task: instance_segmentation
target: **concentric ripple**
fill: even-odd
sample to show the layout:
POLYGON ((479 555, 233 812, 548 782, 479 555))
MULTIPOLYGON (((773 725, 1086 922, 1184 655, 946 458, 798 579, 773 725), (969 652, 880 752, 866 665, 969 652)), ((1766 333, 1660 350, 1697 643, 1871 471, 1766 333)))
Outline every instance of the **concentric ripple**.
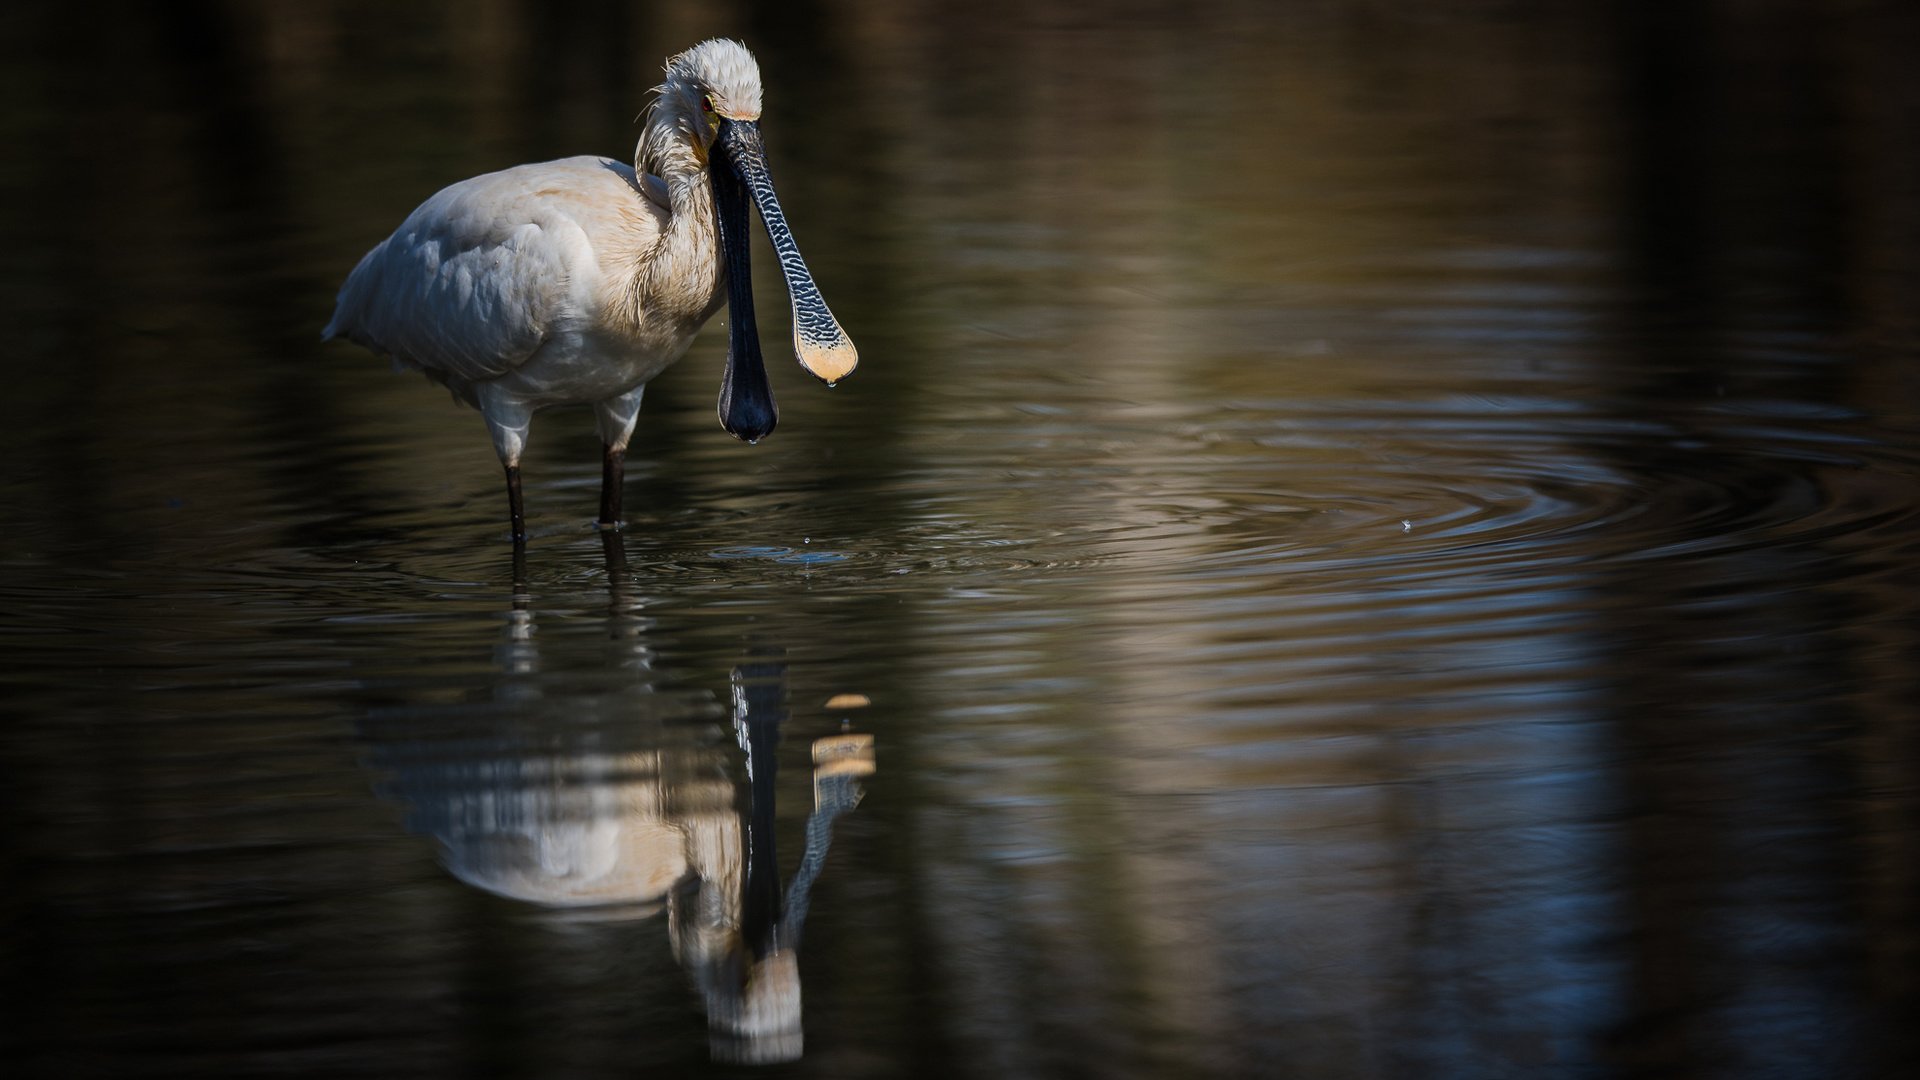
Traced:
POLYGON ((1744 546, 1830 538, 1903 522, 1912 509, 1899 481, 1913 466, 1849 429, 1846 417, 1718 412, 1681 421, 1577 410, 1551 401, 1473 399, 1421 406, 1324 404, 1312 409, 1245 403, 1199 422, 1156 426, 1133 440, 1109 439, 1107 454, 1067 470, 1051 498, 1094 563, 1117 563, 1131 572, 1178 573, 1238 568, 1276 573, 1427 573, 1451 570, 1523 570, 1737 550, 1744 546), (1116 467, 1137 456, 1140 468, 1116 467))

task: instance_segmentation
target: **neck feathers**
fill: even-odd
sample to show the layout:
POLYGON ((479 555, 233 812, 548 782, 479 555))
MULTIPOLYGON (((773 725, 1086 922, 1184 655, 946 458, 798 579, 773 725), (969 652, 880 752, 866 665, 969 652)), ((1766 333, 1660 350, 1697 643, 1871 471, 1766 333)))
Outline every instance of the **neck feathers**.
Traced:
POLYGON ((724 276, 720 261, 712 192, 705 164, 694 148, 697 137, 689 121, 689 103, 693 116, 698 116, 698 101, 683 101, 691 92, 669 80, 649 109, 636 154, 636 171, 660 177, 667 190, 670 216, 656 248, 645 260, 635 283, 637 315, 647 321, 663 316, 675 320, 692 320, 696 325, 711 315, 724 298, 724 276))

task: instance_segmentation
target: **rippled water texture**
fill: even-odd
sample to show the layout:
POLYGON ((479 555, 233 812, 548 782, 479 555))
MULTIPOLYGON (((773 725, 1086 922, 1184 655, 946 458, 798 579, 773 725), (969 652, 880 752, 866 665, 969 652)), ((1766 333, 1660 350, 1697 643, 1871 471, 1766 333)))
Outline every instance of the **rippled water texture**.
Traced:
POLYGON ((0 570, 7 1076, 693 1076, 779 1062, 778 1075, 1168 1077, 1687 1076, 1829 1078, 1915 1074, 1920 566, 1918 20, 1898 3, 1403 5, 1264 5, 797 5, 752 14, 598 4, 12 6, 0 19, 0 282, 9 317, 0 570), (628 531, 597 535, 598 444, 584 412, 540 416, 524 471, 532 542, 514 558, 497 464, 479 421, 435 387, 317 335, 354 260, 437 186, 506 164, 590 151, 626 157, 660 57, 712 32, 742 36, 763 59, 770 160, 797 237, 863 364, 831 392, 786 361, 786 308, 768 249, 756 261, 760 318, 783 414, 777 435, 748 448, 715 423, 724 327, 650 388, 627 474, 628 531))

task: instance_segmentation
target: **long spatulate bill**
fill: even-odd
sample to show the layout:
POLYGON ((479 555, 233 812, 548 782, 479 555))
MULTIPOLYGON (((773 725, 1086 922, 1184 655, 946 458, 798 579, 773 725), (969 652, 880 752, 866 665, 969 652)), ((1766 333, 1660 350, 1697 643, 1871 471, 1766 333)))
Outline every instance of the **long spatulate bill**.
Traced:
POLYGON ((783 271, 791 301, 796 355, 801 366, 830 385, 852 373, 859 359, 856 349, 827 306, 802 257, 781 208, 765 162, 764 146, 756 121, 725 121, 715 147, 725 146, 727 158, 741 183, 751 192, 783 271))

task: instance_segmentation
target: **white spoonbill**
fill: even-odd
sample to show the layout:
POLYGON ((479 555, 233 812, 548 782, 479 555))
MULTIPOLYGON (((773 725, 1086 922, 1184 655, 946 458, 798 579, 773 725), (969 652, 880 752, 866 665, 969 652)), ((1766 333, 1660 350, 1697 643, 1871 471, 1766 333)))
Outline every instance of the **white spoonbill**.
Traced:
POLYGON ((796 354, 803 367, 831 385, 854 369, 858 354, 814 285, 775 196, 758 127, 763 93, 757 63, 744 45, 716 38, 672 57, 646 116, 633 165, 588 155, 511 168, 455 183, 429 198, 363 258, 344 283, 324 339, 343 337, 422 372, 482 414, 506 473, 513 539, 526 538, 519 468, 532 414, 556 405, 591 404, 605 449, 599 522, 607 528, 619 523, 624 459, 646 383, 685 354, 698 330, 724 301, 729 309, 729 345, 719 404, 721 425, 736 437, 752 443, 772 432, 778 416, 759 348, 752 304, 746 202, 750 192, 780 261, 791 300, 796 354))

